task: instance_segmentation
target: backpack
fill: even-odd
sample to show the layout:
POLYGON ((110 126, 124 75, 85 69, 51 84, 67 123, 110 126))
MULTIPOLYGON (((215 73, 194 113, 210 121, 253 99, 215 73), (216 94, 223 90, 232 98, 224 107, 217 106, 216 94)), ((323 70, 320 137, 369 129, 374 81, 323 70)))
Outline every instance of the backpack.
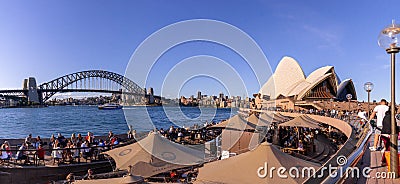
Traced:
POLYGON ((382 122, 383 128, 382 126, 381 134, 391 134, 391 113, 390 111, 386 111, 385 114, 385 115, 382 122))
MULTIPOLYGON (((391 113, 390 108, 389 110, 385 112, 385 116, 384 116, 382 124, 383 124, 382 131, 381 129, 381 134, 391 134, 391 113)), ((397 133, 399 133, 399 127, 397 127, 397 133)))

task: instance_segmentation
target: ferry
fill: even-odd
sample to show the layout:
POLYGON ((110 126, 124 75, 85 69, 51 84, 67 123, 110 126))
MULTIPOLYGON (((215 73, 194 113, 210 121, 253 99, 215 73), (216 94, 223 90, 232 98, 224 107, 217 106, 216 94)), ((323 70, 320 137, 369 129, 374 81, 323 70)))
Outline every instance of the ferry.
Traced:
POLYGON ((122 105, 118 104, 110 103, 106 103, 108 104, 100 105, 99 104, 98 109, 105 110, 121 109, 122 109, 122 105))

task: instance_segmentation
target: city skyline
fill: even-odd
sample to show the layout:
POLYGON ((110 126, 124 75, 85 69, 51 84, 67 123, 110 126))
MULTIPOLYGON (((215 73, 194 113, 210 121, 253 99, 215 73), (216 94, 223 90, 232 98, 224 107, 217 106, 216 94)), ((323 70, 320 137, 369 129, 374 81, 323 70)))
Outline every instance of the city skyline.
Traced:
MULTIPOLYGON (((88 1, 84 2, 72 1, 53 2, 49 1, 33 2, 26 1, 10 2, 2 1, 0 8, 0 27, 0 65, 0 89, 21 88, 22 79, 32 76, 36 77, 38 84, 70 73, 92 69, 101 69, 124 74, 130 58, 136 48, 149 36, 161 28, 180 21, 195 19, 208 19, 222 21, 237 27, 245 32, 255 40, 265 54, 273 72, 282 57, 290 56, 296 59, 302 66, 306 75, 320 67, 328 65, 334 66, 336 71, 341 74, 342 79, 350 78, 354 81, 359 101, 366 100, 366 93, 363 89, 363 84, 368 81, 374 82, 375 88, 371 94, 372 99, 390 98, 390 57, 377 44, 377 37, 381 29, 390 24, 392 19, 400 19, 394 11, 386 11, 386 4, 366 0, 361 3, 341 1, 304 4, 296 1, 272 2, 254 1, 250 3, 242 2, 188 2, 174 1, 173 3, 160 1, 144 2, 145 1, 111 3, 104 1, 88 1)), ((189 57, 205 54, 220 58, 233 66, 248 85, 248 94, 234 91, 227 91, 222 84, 212 78, 200 77, 192 79, 183 85, 179 94, 172 93, 164 97, 171 98, 194 95, 200 90, 206 94, 218 94, 222 92, 230 96, 248 96, 259 91, 257 84, 253 84, 254 76, 245 75, 251 71, 241 57, 229 49, 217 44, 202 42, 184 43, 170 50, 160 58, 145 88, 154 86, 156 94, 160 94, 161 79, 177 63, 189 57)), ((399 2, 391 1, 387 3, 395 5, 399 2)))

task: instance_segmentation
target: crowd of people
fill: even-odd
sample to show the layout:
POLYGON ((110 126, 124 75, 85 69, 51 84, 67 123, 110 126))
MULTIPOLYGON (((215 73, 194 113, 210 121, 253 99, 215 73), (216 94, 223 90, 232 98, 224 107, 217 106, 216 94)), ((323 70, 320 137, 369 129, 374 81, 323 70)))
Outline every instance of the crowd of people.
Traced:
POLYGON ((301 127, 288 127, 280 126, 278 130, 278 138, 279 146, 286 148, 291 148, 306 152, 308 147, 312 147, 314 144, 314 139, 315 135, 319 133, 318 129, 305 128, 301 127))
POLYGON ((209 127, 213 125, 213 123, 206 123, 203 128, 199 128, 199 126, 187 127, 183 127, 181 128, 172 126, 172 125, 167 129, 160 128, 155 130, 156 131, 162 135, 162 136, 167 138, 172 141, 180 143, 193 144, 203 143, 205 142, 213 139, 221 133, 221 130, 213 129, 207 129, 207 127, 209 127))
MULTIPOLYGON (((82 136, 82 134, 71 134, 71 137, 67 138, 60 133, 56 137, 53 133, 48 142, 43 141, 39 135, 34 139, 30 133, 20 145, 15 146, 15 149, 11 149, 10 142, 6 141, 0 146, 1 152, 0 157, 2 161, 13 159, 18 160, 25 160, 24 164, 29 163, 28 154, 36 156, 38 160, 45 160, 46 152, 53 158, 53 165, 55 161, 67 163, 66 162, 72 163, 77 159, 79 163, 81 158, 89 160, 98 156, 100 152, 106 149, 111 149, 121 143, 121 139, 111 131, 108 132, 108 137, 96 139, 92 132, 87 132, 87 136, 82 136), (46 145, 47 149, 44 149, 46 145), (14 151, 15 155, 12 155, 14 151)), ((133 139, 135 132, 133 129, 132 131, 128 132, 128 138, 133 139)))

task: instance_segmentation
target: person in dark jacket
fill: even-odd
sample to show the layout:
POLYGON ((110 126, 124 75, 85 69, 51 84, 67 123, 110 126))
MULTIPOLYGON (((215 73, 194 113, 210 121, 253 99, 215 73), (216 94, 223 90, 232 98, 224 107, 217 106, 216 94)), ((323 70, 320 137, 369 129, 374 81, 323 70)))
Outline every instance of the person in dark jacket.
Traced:
MULTIPOLYGON (((390 151, 390 143, 391 125, 391 110, 389 107, 389 110, 385 112, 385 115, 382 122, 383 126, 381 132, 381 140, 383 141, 384 145, 384 150, 386 151, 390 151)), ((385 154, 383 154, 381 161, 381 165, 386 165, 387 163, 385 156, 385 154)), ((397 133, 399 132, 397 127, 397 133)), ((394 110, 397 111, 397 109, 394 110)))

